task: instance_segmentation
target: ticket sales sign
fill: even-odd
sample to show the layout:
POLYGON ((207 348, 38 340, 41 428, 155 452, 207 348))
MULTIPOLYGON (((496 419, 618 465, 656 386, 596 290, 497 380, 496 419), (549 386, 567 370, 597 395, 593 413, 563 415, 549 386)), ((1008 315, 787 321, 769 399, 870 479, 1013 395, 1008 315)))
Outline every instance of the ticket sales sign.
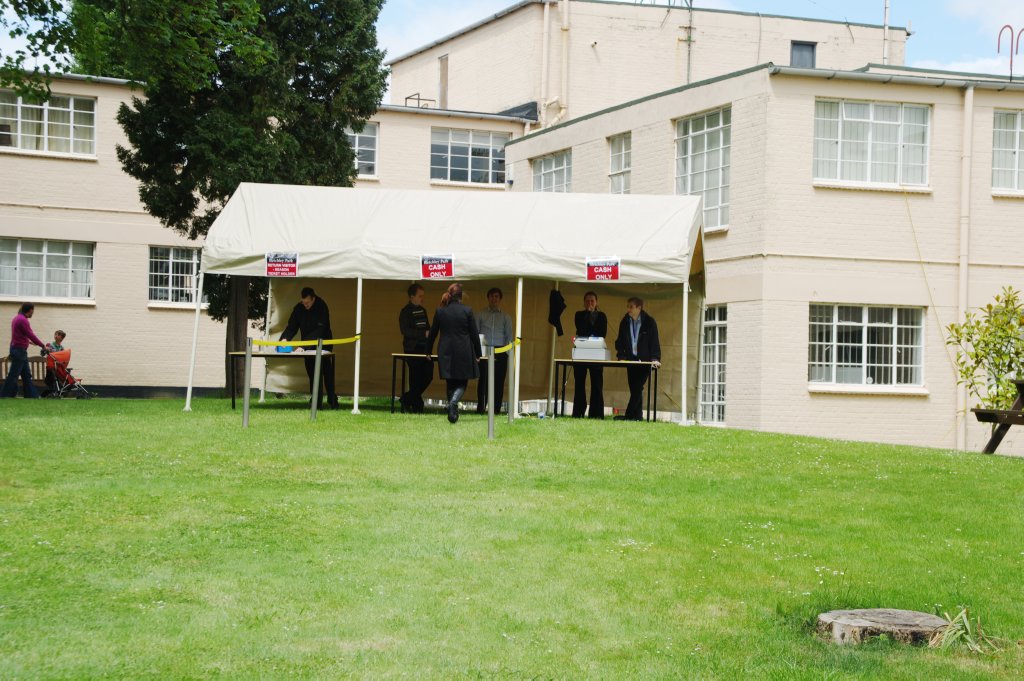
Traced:
POLYGON ((616 256, 610 257, 586 257, 586 279, 589 281, 619 281, 620 258, 616 256))
POLYGON ((421 274, 423 279, 447 279, 454 278, 454 257, 450 254, 445 255, 425 255, 421 256, 421 274))
POLYGON ((298 254, 294 252, 270 252, 266 254, 266 277, 298 277, 298 254))

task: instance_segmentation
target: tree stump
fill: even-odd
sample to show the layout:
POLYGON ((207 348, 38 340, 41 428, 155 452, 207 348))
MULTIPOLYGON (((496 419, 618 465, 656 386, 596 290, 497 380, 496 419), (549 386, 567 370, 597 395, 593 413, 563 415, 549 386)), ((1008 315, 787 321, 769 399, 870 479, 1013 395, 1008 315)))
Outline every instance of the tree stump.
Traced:
POLYGON ((915 611, 891 609, 856 609, 854 610, 837 610, 823 613, 818 616, 817 627, 818 632, 829 637, 835 644, 859 644, 870 638, 885 634, 900 642, 910 644, 928 642, 935 633, 941 631, 949 624, 945 619, 931 614, 915 611))

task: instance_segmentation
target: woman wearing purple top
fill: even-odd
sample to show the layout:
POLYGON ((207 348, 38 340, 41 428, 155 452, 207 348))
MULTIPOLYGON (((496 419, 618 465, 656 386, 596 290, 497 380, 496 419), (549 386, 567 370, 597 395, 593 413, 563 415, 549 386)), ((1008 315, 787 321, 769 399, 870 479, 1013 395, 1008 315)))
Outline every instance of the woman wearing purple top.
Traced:
POLYGON ((30 343, 34 344, 45 350, 45 344, 33 333, 29 320, 34 315, 34 303, 23 303, 19 313, 13 318, 11 326, 11 341, 7 376, 0 391, 0 398, 15 397, 17 393, 17 382, 19 375, 22 379, 26 398, 38 398, 39 394, 32 382, 31 372, 28 363, 28 347, 30 343))

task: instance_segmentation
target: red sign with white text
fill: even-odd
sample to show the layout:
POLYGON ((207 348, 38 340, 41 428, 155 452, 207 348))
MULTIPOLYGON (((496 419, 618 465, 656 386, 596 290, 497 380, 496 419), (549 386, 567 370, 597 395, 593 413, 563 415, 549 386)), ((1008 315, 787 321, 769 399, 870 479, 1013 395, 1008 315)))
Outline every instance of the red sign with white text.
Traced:
POLYGON ((620 258, 616 257, 607 257, 589 258, 586 259, 586 277, 588 281, 619 281, 620 258))
POLYGON ((298 253, 278 253, 266 253, 266 277, 298 277, 298 253))
POLYGON ((450 255, 445 255, 421 256, 421 274, 423 279, 447 279, 454 278, 454 256, 450 255))

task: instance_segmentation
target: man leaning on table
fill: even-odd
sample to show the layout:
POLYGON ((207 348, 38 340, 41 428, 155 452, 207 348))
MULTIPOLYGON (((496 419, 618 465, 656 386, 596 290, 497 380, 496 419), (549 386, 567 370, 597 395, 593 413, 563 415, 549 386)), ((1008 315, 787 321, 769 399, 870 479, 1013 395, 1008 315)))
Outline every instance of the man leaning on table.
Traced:
POLYGON ((643 310, 644 302, 641 298, 632 297, 627 300, 627 311, 620 324, 615 344, 618 360, 651 362, 651 365, 637 365, 627 366, 627 378, 630 394, 629 401, 624 415, 616 416, 615 420, 641 421, 643 417, 642 408, 644 387, 651 373, 651 366, 660 367, 661 351, 657 324, 654 318, 643 310))
MULTIPOLYGON (((312 287, 304 287, 300 294, 300 302, 296 304, 289 318, 287 326, 280 337, 280 341, 290 341, 300 331, 303 341, 323 339, 328 340, 334 337, 330 327, 329 310, 325 301, 317 295, 312 287)), ((335 390, 335 376, 333 356, 323 356, 321 366, 322 384, 327 396, 329 409, 339 409, 338 399, 335 390)), ((309 380, 310 392, 312 393, 315 368, 315 357, 312 353, 304 358, 305 367, 309 380)))

